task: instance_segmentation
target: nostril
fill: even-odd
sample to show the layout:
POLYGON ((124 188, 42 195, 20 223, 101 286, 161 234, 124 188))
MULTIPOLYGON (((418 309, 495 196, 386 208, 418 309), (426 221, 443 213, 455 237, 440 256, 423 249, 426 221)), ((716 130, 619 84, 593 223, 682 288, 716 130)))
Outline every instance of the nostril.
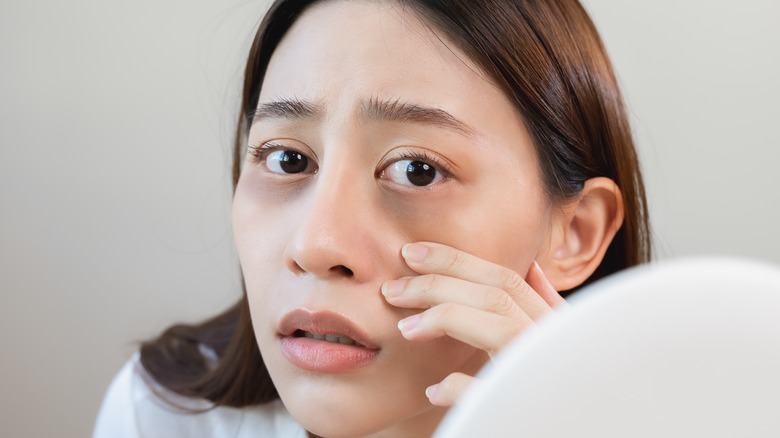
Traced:
POLYGON ((297 262, 293 261, 292 261, 288 264, 289 270, 295 274, 300 274, 305 272, 305 271, 297 262))
POLYGON ((338 270, 339 270, 344 274, 349 277, 352 277, 354 274, 352 270, 343 265, 339 265, 331 269, 338 270))

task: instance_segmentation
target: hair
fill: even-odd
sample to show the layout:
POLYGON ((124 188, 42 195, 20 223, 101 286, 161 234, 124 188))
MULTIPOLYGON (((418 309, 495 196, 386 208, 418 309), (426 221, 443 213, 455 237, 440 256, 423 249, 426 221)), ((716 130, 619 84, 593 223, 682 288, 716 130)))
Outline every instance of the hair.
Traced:
MULTIPOLYGON (((398 4, 411 9, 465 53, 505 94, 516 107, 530 132, 539 158, 546 195, 553 201, 577 198, 588 178, 601 176, 610 178, 621 188, 625 212, 624 222, 609 246, 602 262, 586 284, 612 273, 651 260, 648 213, 643 182, 626 112, 614 72, 596 28, 578 0, 394 0, 398 4)), ((272 401, 279 397, 264 363, 255 338, 245 289, 242 298, 226 311, 200 324, 172 326, 155 339, 142 343, 140 357, 142 365, 156 381, 166 388, 181 395, 208 399, 216 405, 239 407, 272 401), (211 365, 202 352, 203 345, 213 350, 219 359, 211 365)), ((234 188, 238 181, 252 113, 257 105, 265 73, 274 50, 287 31, 308 7, 323 0, 275 0, 262 21, 251 46, 245 71, 240 117, 237 124, 232 167, 234 188)))

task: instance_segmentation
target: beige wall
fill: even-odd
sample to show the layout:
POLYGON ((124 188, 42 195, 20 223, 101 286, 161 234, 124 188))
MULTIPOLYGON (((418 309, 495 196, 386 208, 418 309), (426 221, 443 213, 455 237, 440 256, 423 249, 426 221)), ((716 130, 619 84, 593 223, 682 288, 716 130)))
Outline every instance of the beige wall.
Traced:
MULTIPOLYGON (((236 107, 241 58, 265 2, 234 0, 44 1, 4 0, 0 5, 0 333, 2 352, 0 382, 0 436, 88 436, 104 390, 121 363, 135 350, 135 341, 150 337, 172 321, 194 321, 225 306, 238 296, 238 276, 230 238, 227 154, 236 107)), ((645 165, 657 240, 662 257, 702 253, 729 253, 779 261, 777 225, 780 221, 775 163, 780 162, 780 87, 780 32, 775 23, 780 4, 771 0, 724 1, 686 0, 635 1, 587 0, 587 4, 603 34, 625 88, 645 165)))

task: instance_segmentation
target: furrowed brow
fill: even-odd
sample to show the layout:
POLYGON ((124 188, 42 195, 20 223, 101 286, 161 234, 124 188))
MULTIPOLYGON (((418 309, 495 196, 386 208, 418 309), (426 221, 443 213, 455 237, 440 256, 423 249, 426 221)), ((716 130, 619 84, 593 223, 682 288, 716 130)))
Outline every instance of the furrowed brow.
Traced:
POLYGON ((259 103, 256 109, 250 112, 248 117, 252 125, 262 120, 271 119, 284 119, 288 120, 311 119, 318 119, 322 113, 316 104, 295 99, 281 99, 279 100, 259 103))
POLYGON ((400 102, 400 100, 391 100, 383 101, 376 98, 372 98, 361 105, 361 114, 364 118, 372 120, 403 122, 432 125, 448 129, 470 137, 474 137, 474 132, 472 128, 448 112, 437 108, 429 107, 413 104, 400 102))

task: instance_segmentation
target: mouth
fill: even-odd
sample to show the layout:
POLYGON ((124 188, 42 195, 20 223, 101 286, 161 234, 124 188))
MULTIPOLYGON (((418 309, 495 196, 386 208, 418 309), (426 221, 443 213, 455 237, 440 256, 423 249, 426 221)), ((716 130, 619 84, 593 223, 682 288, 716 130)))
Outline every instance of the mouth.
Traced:
POLYGON ((328 311, 321 311, 313 312, 302 309, 297 309, 283 316, 278 325, 278 332, 281 338, 307 338, 334 344, 358 347, 373 350, 379 350, 378 345, 361 329, 356 324, 340 314, 328 311))
POLYGON ((312 312, 297 308, 283 317, 278 324, 278 335, 282 354, 291 364, 303 370, 324 373, 344 373, 354 371, 372 363, 378 356, 380 348, 366 333, 350 320, 341 315, 329 311, 312 312))
POLYGON ((324 334, 311 332, 298 329, 293 332, 292 336, 296 338, 302 337, 319 340, 327 342, 345 345, 355 345, 353 346, 367 348, 362 344, 345 335, 333 334, 324 334))

